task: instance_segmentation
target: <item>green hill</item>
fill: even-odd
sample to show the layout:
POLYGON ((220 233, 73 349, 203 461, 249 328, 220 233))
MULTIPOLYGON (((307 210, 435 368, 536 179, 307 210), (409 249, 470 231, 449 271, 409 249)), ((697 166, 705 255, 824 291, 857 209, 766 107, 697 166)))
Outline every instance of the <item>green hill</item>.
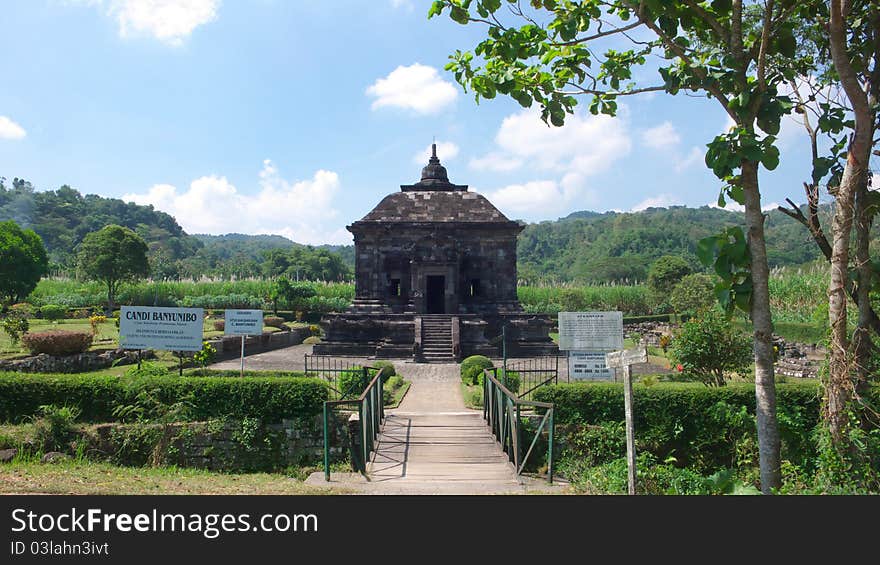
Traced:
MULTIPOLYGON (((744 225, 744 214, 710 207, 692 208, 675 206, 668 208, 653 208, 633 213, 610 212, 599 214, 592 212, 576 212, 562 219, 527 225, 518 240, 519 277, 526 280, 572 280, 598 282, 645 280, 650 263, 663 254, 682 255, 698 268, 695 250, 699 239, 716 233, 729 226, 744 225)), ((803 226, 778 210, 767 212, 766 231, 770 267, 798 265, 810 262, 821 256, 820 252, 803 226)))
MULTIPOLYGON (((86 234, 113 222, 133 229, 148 242, 153 275, 157 278, 198 278, 202 276, 229 278, 263 277, 286 273, 293 278, 349 279, 354 267, 353 245, 304 246, 279 235, 188 235, 172 216, 153 208, 95 195, 83 195, 66 185, 54 191, 36 191, 28 181, 15 178, 10 186, 0 176, 0 220, 12 219, 35 230, 43 239, 51 257, 53 273, 73 274, 76 247, 86 234)), ((652 208, 634 213, 577 211, 557 220, 526 225, 518 240, 519 278, 530 282, 551 281, 603 282, 645 280, 650 263, 663 254, 682 255, 699 268, 694 252, 698 240, 729 226, 743 224, 743 214, 709 207, 691 208, 676 206, 668 208, 652 208)), ((775 210, 767 212, 766 229, 770 266, 794 266, 810 262, 821 256, 805 228, 787 216, 775 210)), ((821 213, 827 218, 827 207, 821 213)))
POLYGON ((55 191, 36 191, 30 182, 17 178, 12 181, 12 186, 7 186, 4 179, 0 177, 0 220, 12 219, 21 225, 32 229, 41 236, 49 254, 52 271, 70 273, 74 268, 76 247, 88 233, 98 230, 111 223, 122 225, 136 231, 149 244, 151 263, 161 269, 183 258, 193 255, 202 245, 199 240, 186 234, 173 217, 149 207, 94 195, 83 195, 66 184, 55 191))

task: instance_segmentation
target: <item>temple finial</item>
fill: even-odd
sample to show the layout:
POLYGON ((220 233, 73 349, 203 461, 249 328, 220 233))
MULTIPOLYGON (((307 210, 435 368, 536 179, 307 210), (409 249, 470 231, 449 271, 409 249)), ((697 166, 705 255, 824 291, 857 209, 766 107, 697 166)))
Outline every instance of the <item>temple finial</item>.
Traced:
POLYGON ((432 144, 432 158, 437 158, 436 149, 436 144, 434 141, 432 144))

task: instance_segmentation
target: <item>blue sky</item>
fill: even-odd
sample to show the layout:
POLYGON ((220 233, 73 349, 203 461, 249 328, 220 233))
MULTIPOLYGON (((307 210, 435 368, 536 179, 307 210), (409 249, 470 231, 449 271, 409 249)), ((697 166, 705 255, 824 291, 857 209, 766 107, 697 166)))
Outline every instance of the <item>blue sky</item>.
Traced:
MULTIPOLYGON (((504 97, 476 104, 443 68, 450 52, 471 47, 481 38, 481 28, 456 24, 447 18, 426 19, 428 0, 302 2, 271 0, 24 0, 4 2, 4 40, 0 55, 0 176, 26 178, 43 190, 68 184, 80 191, 151 204, 174 215, 189 233, 279 233, 301 243, 350 243, 345 226, 365 215, 383 196, 417 180, 434 135, 452 182, 468 185, 489 197, 507 216, 532 222, 557 218, 579 210, 639 210, 651 205, 703 206, 716 200, 720 184, 702 162, 706 143, 725 128, 727 118, 715 101, 661 94, 626 99, 618 118, 594 117, 582 109, 562 128, 549 128, 531 111, 504 97)), ((762 172, 762 197, 767 207, 788 197, 803 201, 801 183, 810 173, 807 141, 795 123, 787 122, 780 137, 782 161, 776 172, 762 172)))

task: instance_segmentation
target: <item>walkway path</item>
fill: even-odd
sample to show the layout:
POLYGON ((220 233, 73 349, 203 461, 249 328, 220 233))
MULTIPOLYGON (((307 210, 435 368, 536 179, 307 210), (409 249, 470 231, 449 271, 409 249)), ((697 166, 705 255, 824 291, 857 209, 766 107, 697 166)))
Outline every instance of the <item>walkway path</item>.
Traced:
POLYGON ((561 485, 551 486, 544 481, 517 477, 512 464, 493 437, 480 412, 465 408, 461 393, 459 369, 458 364, 428 364, 396 361, 396 368, 412 385, 398 408, 386 411, 386 421, 377 443, 373 459, 368 469, 369 480, 356 473, 332 473, 330 483, 326 483, 322 473, 313 474, 306 483, 330 485, 344 483, 346 487, 367 494, 506 494, 532 492, 559 492, 561 485))
MULTIPOLYGON (((393 360, 398 373, 413 384, 398 408, 386 411, 386 420, 368 471, 369 480, 358 473, 332 473, 330 483, 325 482, 323 472, 314 473, 307 479, 306 484, 325 487, 343 486, 347 489, 364 494, 502 494, 548 492, 559 492, 565 488, 562 484, 549 485, 543 480, 519 477, 482 418, 482 412, 465 408, 461 392, 459 366, 455 364, 435 364, 415 363, 405 360, 393 360)), ((304 354, 311 353, 311 345, 301 345, 251 355, 246 358, 246 370, 303 370, 304 354)), ((234 359, 211 366, 220 369, 238 369, 240 360, 234 359)), ((354 363, 370 363, 361 359, 345 359, 354 363)))

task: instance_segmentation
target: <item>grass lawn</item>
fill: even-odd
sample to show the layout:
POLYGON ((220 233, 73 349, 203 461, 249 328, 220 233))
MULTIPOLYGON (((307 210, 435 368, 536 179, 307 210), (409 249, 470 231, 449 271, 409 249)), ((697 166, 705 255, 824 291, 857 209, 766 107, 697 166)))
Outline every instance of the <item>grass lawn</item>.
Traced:
POLYGON ((115 495, 164 494, 292 494, 299 495, 322 494, 343 494, 346 490, 312 487, 289 475, 277 473, 227 474, 194 469, 121 467, 105 463, 72 460, 54 464, 20 461, 0 465, 0 493, 85 494, 115 495))

